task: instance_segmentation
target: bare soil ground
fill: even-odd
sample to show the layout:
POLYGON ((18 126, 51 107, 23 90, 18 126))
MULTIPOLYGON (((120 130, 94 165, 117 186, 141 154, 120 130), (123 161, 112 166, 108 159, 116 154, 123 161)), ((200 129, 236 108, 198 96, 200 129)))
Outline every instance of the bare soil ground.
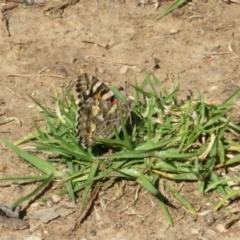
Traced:
MULTIPOLYGON (((155 20, 158 14, 172 2, 163 1, 160 9, 154 12, 154 5, 138 6, 137 1, 99 0, 83 0, 64 9, 63 13, 57 9, 43 13, 49 5, 57 6, 60 2, 51 2, 43 6, 18 7, 10 10, 6 16, 9 22, 9 37, 3 20, 1 27, 0 44, 0 122, 11 117, 20 119, 22 126, 16 121, 0 125, 0 134, 5 138, 14 141, 26 135, 34 129, 32 118, 38 119, 36 109, 28 94, 51 105, 55 90, 60 90, 70 80, 75 80, 81 69, 112 85, 124 86, 125 80, 132 84, 136 78, 140 82, 144 79, 145 71, 152 69, 165 85, 169 87, 168 73, 173 74, 175 80, 180 81, 181 97, 186 98, 190 91, 203 94, 206 100, 218 102, 232 94, 240 85, 240 70, 239 66, 240 42, 240 5, 230 4, 220 1, 193 1, 159 21, 155 20)), ((86 221, 76 231, 72 231, 77 213, 58 218, 46 224, 31 218, 31 214, 39 205, 25 203, 22 207, 26 210, 24 218, 30 223, 30 228, 22 230, 13 230, 11 226, 0 221, 0 239, 25 239, 30 236, 37 236, 44 240, 63 239, 119 239, 123 240, 142 239, 169 239, 239 239, 240 226, 237 220, 227 231, 222 231, 221 224, 225 224, 227 220, 222 213, 210 213, 204 216, 192 216, 169 196, 175 208, 170 208, 175 224, 173 228, 169 227, 165 218, 154 198, 147 193, 141 190, 137 201, 135 202, 136 186, 126 185, 122 194, 118 194, 120 184, 102 192, 86 221)), ((0 154, 0 178, 14 176, 37 174, 37 171, 7 149, 1 143, 0 154)), ((0 183, 0 203, 12 203, 35 188, 35 184, 24 184, 0 183)), ((183 185, 183 192, 198 211, 212 210, 212 205, 195 191, 196 186, 193 182, 183 185)), ((54 188, 45 193, 49 195, 54 192, 54 188)), ((236 108, 236 117, 239 109, 236 108)), ((62 199, 67 201, 67 196, 62 199)))

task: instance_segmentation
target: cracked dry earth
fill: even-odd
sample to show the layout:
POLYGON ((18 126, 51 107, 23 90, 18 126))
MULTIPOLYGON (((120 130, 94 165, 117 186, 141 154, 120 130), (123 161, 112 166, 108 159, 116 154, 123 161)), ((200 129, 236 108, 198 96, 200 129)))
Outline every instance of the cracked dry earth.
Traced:
MULTIPOLYGON (((0 135, 8 140, 13 141, 25 136, 34 129, 32 118, 38 119, 36 108, 28 96, 28 94, 51 106, 55 90, 60 91, 70 80, 74 80, 81 70, 96 76, 103 81, 116 86, 124 85, 125 81, 133 83, 136 78, 140 83, 144 78, 145 70, 153 70, 166 86, 171 86, 167 76, 170 72, 180 84, 181 96, 184 100, 190 92, 196 93, 201 92, 208 101, 222 101, 240 87, 240 78, 239 58, 240 50, 240 5, 234 3, 230 4, 215 0, 192 1, 159 21, 154 20, 172 1, 162 1, 160 8, 155 11, 152 4, 141 7, 133 0, 120 1, 106 0, 81 0, 77 3, 60 10, 47 11, 49 4, 58 6, 59 2, 48 2, 42 6, 35 5, 24 8, 19 5, 7 12, 10 37, 3 20, 1 27, 0 44, 0 123, 11 117, 16 120, 0 125, 0 135), (21 127, 16 119, 22 122, 21 127)), ((129 240, 136 239, 168 240, 181 239, 239 239, 240 226, 237 219, 229 229, 221 228, 228 221, 222 212, 214 213, 208 200, 209 196, 203 197, 197 192, 195 182, 182 185, 182 192, 196 208, 199 212, 208 214, 191 215, 174 200, 167 196, 176 208, 169 208, 175 222, 174 228, 169 227, 165 218, 154 198, 140 189, 139 198, 135 202, 136 186, 127 183, 122 192, 118 192, 119 187, 112 187, 101 192, 90 214, 82 225, 76 231, 72 231, 77 214, 77 208, 46 223, 38 219, 32 217, 35 210, 47 207, 38 200, 22 204, 24 219, 30 226, 20 227, 9 218, 0 217, 0 239, 46 239, 72 239, 76 240, 113 239, 129 240)), ((15 176, 27 176, 39 173, 1 144, 0 151, 0 178, 15 176)), ((36 187, 35 183, 25 184, 0 182, 0 204, 11 204, 36 187)), ((60 199, 56 206, 69 204, 69 199, 65 196, 60 199)), ((53 194, 58 187, 57 183, 45 192, 46 196, 53 194)), ((1 3, 2 8, 10 3, 1 3)), ((238 107, 236 107, 236 118, 238 118, 238 107)), ((235 105, 239 104, 238 98, 235 105)))

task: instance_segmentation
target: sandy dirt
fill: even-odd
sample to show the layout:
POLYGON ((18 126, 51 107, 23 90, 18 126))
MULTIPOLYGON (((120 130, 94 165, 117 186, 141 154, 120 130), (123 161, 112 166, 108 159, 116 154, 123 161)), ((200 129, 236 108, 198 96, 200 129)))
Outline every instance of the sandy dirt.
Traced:
MULTIPOLYGON (((144 79, 145 71, 153 70, 166 86, 170 86, 167 73, 172 73, 175 80, 179 81, 181 93, 183 99, 191 92, 196 93, 201 92, 206 100, 218 102, 224 99, 240 87, 240 70, 239 66, 240 42, 240 4, 228 4, 222 1, 193 1, 157 22, 156 18, 172 1, 163 1, 159 9, 155 12, 153 3, 142 7, 132 0, 121 1, 117 0, 80 0, 77 4, 67 7, 63 10, 56 8, 50 11, 46 11, 51 6, 58 6, 61 2, 49 2, 43 6, 29 6, 25 8, 18 6, 4 14, 8 22, 9 33, 3 20, 0 30, 0 123, 12 117, 20 120, 22 125, 15 121, 0 125, 0 135, 10 141, 14 141, 26 135, 34 129, 32 119, 38 119, 36 108, 28 95, 33 96, 49 105, 53 103, 54 90, 59 90, 82 71, 96 76, 103 81, 115 86, 124 86, 125 82, 134 83, 135 78, 139 83, 144 79)), ((175 223, 173 228, 169 227, 167 221, 153 197, 141 190, 135 203, 136 186, 128 184, 124 187, 124 194, 120 197, 116 197, 117 186, 101 192, 90 214, 78 230, 72 231, 77 214, 77 211, 64 217, 59 217, 45 224, 31 218, 31 213, 44 206, 38 199, 30 204, 24 203, 21 209, 25 209, 24 219, 30 223, 30 228, 18 230, 0 221, 0 239, 25 239, 32 236, 47 240, 62 239, 84 240, 99 239, 119 240, 148 239, 156 240, 165 239, 172 240, 179 239, 224 239, 222 240, 239 239, 240 224, 236 222, 224 232, 221 227, 227 220, 222 212, 213 214, 211 204, 197 192, 195 183, 188 183, 182 190, 199 212, 211 211, 203 216, 194 216, 181 207, 179 203, 170 198, 175 208, 169 208, 175 223)), ((38 174, 37 170, 27 164, 1 144, 0 149, 0 178, 15 176, 24 176, 38 174)), ((37 185, 0 182, 0 203, 12 203, 32 190, 37 185)), ((46 194, 54 193, 54 188, 49 190, 46 194)), ((60 200, 68 201, 66 196, 60 200)), ((7 4, 1 3, 2 8, 7 4)))

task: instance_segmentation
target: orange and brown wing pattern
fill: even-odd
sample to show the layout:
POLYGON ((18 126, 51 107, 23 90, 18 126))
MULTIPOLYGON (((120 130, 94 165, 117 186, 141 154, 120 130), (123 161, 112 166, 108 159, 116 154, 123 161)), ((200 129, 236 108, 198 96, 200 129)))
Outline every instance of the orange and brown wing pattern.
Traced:
POLYGON ((127 117, 130 108, 126 105, 121 103, 121 101, 115 97, 114 93, 102 82, 95 77, 84 73, 78 79, 76 84, 77 100, 78 111, 77 120, 77 132, 80 142, 84 147, 88 147, 94 145, 94 136, 102 138, 110 138, 114 135, 113 128, 119 130, 121 125, 120 123, 119 108, 119 104, 123 110, 124 117, 127 117))

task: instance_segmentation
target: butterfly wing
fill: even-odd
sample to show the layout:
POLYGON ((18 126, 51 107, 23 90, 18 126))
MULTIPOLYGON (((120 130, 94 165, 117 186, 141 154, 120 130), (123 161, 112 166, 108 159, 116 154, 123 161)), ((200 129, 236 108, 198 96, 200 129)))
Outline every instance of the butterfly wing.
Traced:
POLYGON ((95 142, 93 138, 95 137, 106 138, 110 138, 114 135, 113 128, 120 130, 121 125, 120 122, 119 108, 120 104, 125 118, 126 119, 130 111, 127 104, 122 104, 120 100, 116 98, 113 92, 103 83, 96 78, 90 75, 86 74, 82 74, 78 79, 76 85, 78 113, 77 120, 77 131, 79 140, 84 147, 92 146, 95 142))

